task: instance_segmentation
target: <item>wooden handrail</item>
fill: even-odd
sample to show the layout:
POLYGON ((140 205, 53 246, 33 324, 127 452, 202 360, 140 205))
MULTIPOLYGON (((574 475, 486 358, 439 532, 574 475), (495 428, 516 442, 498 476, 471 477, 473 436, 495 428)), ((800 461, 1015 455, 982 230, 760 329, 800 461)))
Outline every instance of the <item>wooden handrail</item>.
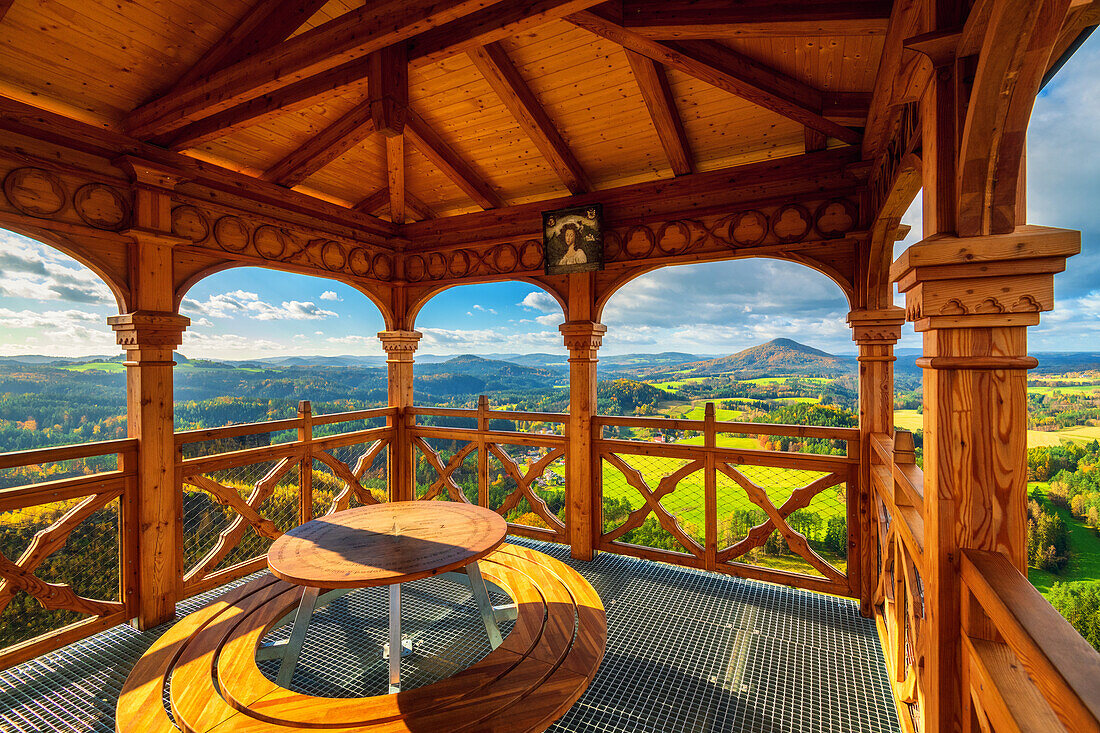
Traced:
MULTIPOLYGON (((565 424, 568 420, 568 415, 563 413, 530 412, 510 410, 486 410, 485 414, 489 420, 510 420, 524 422, 544 422, 565 424)), ((477 409, 458 408, 412 407, 405 410, 407 415, 418 416, 453 417, 462 417, 476 419, 483 413, 477 409)))
POLYGON ((321 415, 313 415, 312 420, 313 426, 326 425, 343 422, 349 422, 370 419, 396 417, 397 412, 397 408, 393 407, 383 407, 337 413, 332 413, 321 415))
POLYGON ((598 439, 593 441, 598 450, 634 455, 645 455, 686 459, 701 458, 711 452, 721 461, 773 467, 832 472, 843 470, 859 462, 858 456, 852 457, 807 453, 744 449, 675 443, 667 444, 616 439, 598 439))
POLYGON ((22 451, 0 453, 0 470, 69 460, 135 452, 138 447, 138 440, 130 438, 106 441, 51 447, 22 451))
POLYGON ((190 443, 201 442, 259 434, 296 430, 301 424, 301 418, 294 418, 264 422, 235 424, 217 428, 199 429, 188 431, 182 431, 175 433, 176 447, 190 443))
MULTIPOLYGON (((750 435, 768 435, 772 436, 829 439, 859 442, 860 432, 855 428, 841 428, 784 424, 741 422, 728 422, 714 421, 714 429, 716 433, 734 433, 750 435)), ((598 416, 594 418, 594 427, 601 428, 606 426, 629 427, 703 432, 705 420, 633 417, 598 416)))
POLYGON ((1042 596, 1021 572, 1001 553, 967 549, 962 552, 961 575, 964 586, 982 608, 1000 637, 1028 671, 1031 680, 1068 730, 1076 732, 1100 731, 1100 656, 1042 596))

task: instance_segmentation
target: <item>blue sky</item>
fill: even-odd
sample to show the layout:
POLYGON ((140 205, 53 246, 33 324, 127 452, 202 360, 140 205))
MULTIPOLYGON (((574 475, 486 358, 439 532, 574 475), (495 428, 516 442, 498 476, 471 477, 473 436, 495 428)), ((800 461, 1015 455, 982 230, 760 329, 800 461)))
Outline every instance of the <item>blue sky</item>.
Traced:
MULTIPOLYGON (((844 317, 848 308, 840 289, 825 277, 799 265, 769 260, 747 260, 667 268, 633 281, 612 298, 602 319, 609 328, 602 353, 677 351, 710 354, 730 353, 782 335, 833 352, 853 351, 844 317)), ((1029 332, 1031 350, 1100 350, 1100 147, 1100 38, 1088 41, 1037 100, 1028 138, 1029 222, 1082 230, 1083 250, 1056 279, 1056 308, 1029 332)), ((384 325, 375 307, 357 291, 336 281, 244 267, 215 274, 191 288, 181 310, 193 320, 181 350, 187 356, 237 359, 288 354, 382 354, 375 335, 384 325)), ((63 254, 15 234, 0 230, 0 355, 37 353, 64 356, 118 353, 105 318, 117 311, 112 297, 96 276, 63 254)), ((557 328, 563 317, 555 300, 527 283, 509 282, 453 288, 437 296, 422 309, 415 326, 425 334, 420 351, 438 354, 564 352, 557 328)), ((914 230, 897 252, 920 238, 920 198, 904 219, 914 230)), ((919 336, 908 329, 901 346, 920 346, 919 336)))

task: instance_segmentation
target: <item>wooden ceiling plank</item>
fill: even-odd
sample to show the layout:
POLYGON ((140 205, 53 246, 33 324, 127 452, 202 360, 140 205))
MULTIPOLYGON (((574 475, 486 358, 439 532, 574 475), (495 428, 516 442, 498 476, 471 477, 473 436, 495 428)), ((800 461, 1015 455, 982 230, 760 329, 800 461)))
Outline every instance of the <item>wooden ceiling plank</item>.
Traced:
POLYGON ((804 127, 804 134, 805 152, 808 153, 821 151, 826 149, 827 145, 827 139, 824 134, 810 128, 804 127))
POLYGON ((387 183, 390 217, 392 224, 405 224, 406 197, 405 182, 404 147, 404 135, 394 135, 386 138, 387 170, 387 183))
POLYGON ((15 0, 0 0, 0 22, 2 22, 6 14, 13 4, 15 0))
POLYGON ((327 0, 258 0, 231 30, 227 33, 172 85, 171 89, 179 89, 195 82, 207 75, 241 61, 251 55, 267 49, 286 40, 303 25, 325 4, 327 0))
POLYGON ((351 207, 356 211, 366 214, 375 215, 386 207, 389 201, 389 192, 388 187, 382 187, 367 196, 351 207))
POLYGON ((484 209, 500 208, 503 203, 498 194, 433 130, 427 124, 411 107, 407 112, 406 133, 409 142, 413 144, 421 154, 427 158, 480 206, 484 209))
POLYGON ((860 133, 830 120, 822 115, 823 98, 820 91, 720 44, 712 41, 680 41, 663 43, 646 38, 594 12, 582 11, 566 18, 576 25, 619 44, 628 49, 718 87, 760 106, 847 143, 858 144, 861 139, 860 133))
POLYGON ((627 48, 623 48, 653 123, 654 127, 674 174, 678 176, 693 173, 692 152, 664 68, 652 60, 627 48))
POLYGON ((433 209, 406 189, 404 193, 406 208, 411 211, 413 215, 422 220, 436 219, 437 215, 433 209))
POLYGON ((179 89, 146 103, 132 112, 127 121, 127 132, 137 137, 149 137, 174 130, 192 121, 211 115, 299 80, 305 74, 322 64, 336 65, 404 41, 429 28, 441 25, 483 8, 484 0, 387 0, 367 4, 179 89))
POLYGON ((640 35, 658 40, 814 36, 837 36, 882 34, 886 32, 892 5, 891 0, 742 0, 734 4, 726 0, 624 0, 622 10, 623 25, 640 35))
POLYGON ((536 146, 571 193, 578 194, 591 190, 591 183, 586 173, 546 112, 499 43, 491 43, 468 51, 468 56, 523 130, 536 146))

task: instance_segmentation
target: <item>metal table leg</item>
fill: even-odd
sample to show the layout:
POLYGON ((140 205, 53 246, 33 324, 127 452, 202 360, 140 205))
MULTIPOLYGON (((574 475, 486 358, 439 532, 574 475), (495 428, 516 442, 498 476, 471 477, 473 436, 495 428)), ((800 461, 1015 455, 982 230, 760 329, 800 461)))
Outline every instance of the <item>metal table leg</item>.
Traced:
POLYGON ((401 688, 400 675, 401 659, 403 651, 401 628, 401 588, 400 584, 389 585, 389 690, 391 694, 399 692, 401 688))
POLYGON ((294 622, 290 637, 286 645, 285 650, 276 680, 277 684, 283 687, 288 687, 293 677, 294 670, 301 652, 308 626, 315 609, 320 589, 313 587, 306 587, 301 600, 294 622))
POLYGON ((484 624, 492 649, 499 647, 503 642, 502 636, 497 624, 495 611, 488 594, 486 585, 477 562, 473 562, 465 567, 471 590, 484 624))

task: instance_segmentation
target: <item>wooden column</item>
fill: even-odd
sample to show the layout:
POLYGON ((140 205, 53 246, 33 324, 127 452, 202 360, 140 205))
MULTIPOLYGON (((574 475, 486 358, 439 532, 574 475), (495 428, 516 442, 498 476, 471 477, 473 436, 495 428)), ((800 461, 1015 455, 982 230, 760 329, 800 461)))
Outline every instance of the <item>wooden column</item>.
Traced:
POLYGON ((394 427, 394 436, 389 453, 390 501, 405 501, 415 499, 413 453, 407 428, 412 418, 405 411, 414 404, 414 384, 413 371, 415 351, 422 336, 421 332, 406 330, 378 332, 378 336, 387 355, 389 406, 397 408, 397 414, 390 424, 394 427))
POLYGON ((849 487, 848 500, 856 503, 855 514, 858 519, 858 528, 854 534, 857 544, 857 563, 849 559, 849 577, 857 581, 861 614, 869 618, 873 613, 872 600, 878 575, 878 538, 873 529, 872 517, 875 510, 870 474, 871 450, 870 436, 875 433, 893 435, 894 347, 900 337, 905 318, 903 309, 892 307, 879 310, 857 310, 849 313, 847 319, 858 347, 859 379, 860 470, 858 492, 849 487))
POLYGON ((573 558, 591 561, 594 554, 594 546, 602 524, 602 502, 595 489, 599 485, 595 472, 600 469, 593 460, 592 437, 592 419, 596 413, 597 393, 597 353, 607 326, 590 321, 569 321, 559 326, 566 347, 569 351, 570 389, 567 459, 566 463, 567 529, 573 558))
POLYGON ((1053 308, 1053 274, 1064 269, 1066 258, 1079 251, 1079 232, 1024 225, 1010 234, 963 238, 935 235, 909 248, 894 265, 890 274, 906 297, 906 316, 924 336, 924 355, 918 362, 924 371, 924 465, 925 521, 924 586, 927 690, 925 714, 929 730, 969 730, 968 695, 962 664, 960 630, 962 621, 959 578, 960 549, 971 548, 1001 552, 1022 572, 1026 572, 1026 482, 1027 370, 1037 363, 1027 352, 1026 328, 1039 322, 1039 313, 1053 308))

